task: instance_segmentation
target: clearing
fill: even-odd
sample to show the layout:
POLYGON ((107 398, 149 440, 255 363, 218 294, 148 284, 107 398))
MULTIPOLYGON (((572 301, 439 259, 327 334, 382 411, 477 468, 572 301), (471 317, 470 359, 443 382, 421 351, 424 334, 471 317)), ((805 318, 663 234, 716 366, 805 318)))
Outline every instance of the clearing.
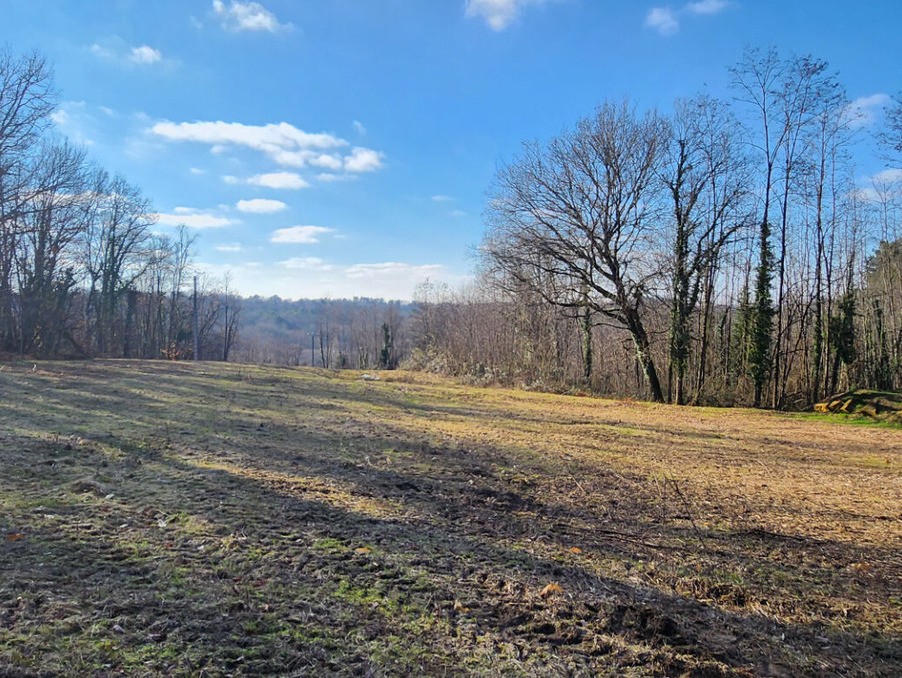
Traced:
POLYGON ((431 376, 399 372, 377 374, 231 365, 127 361, 7 363, 0 372, 0 675, 592 675, 881 675, 898 676, 902 662, 902 429, 837 421, 829 415, 790 415, 759 411, 690 408, 469 387, 431 376))

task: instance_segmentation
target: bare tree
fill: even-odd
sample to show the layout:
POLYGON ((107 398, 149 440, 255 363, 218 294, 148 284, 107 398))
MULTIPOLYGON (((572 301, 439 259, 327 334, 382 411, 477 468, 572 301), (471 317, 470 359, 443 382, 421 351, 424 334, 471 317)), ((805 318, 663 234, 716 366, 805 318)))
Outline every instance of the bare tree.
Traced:
POLYGON ((97 207, 88 232, 85 263, 90 285, 88 303, 94 325, 98 351, 102 354, 117 351, 117 335, 120 340, 127 332, 127 327, 117 327, 117 314, 123 297, 145 270, 149 262, 145 246, 148 242, 149 228, 153 222, 152 212, 148 202, 137 188, 129 184, 121 177, 111 177, 103 170, 95 175, 93 191, 97 198, 97 207))
POLYGON ((66 332, 68 306, 71 301, 71 293, 76 284, 77 246, 85 231, 87 208, 92 198, 88 190, 87 165, 84 152, 67 144, 45 146, 35 160, 37 167, 32 173, 34 183, 20 226, 21 234, 16 252, 17 286, 20 300, 19 351, 54 354, 66 332))
MULTIPOLYGON (((690 319, 698 304, 703 287, 706 292, 701 357, 705 355, 714 274, 719 264, 722 249, 748 221, 749 216, 742 210, 747 191, 747 164, 737 145, 736 122, 723 104, 709 97, 702 96, 693 100, 678 102, 674 123, 676 132, 668 168, 664 172, 664 180, 673 202, 674 229, 673 236, 672 304, 670 339, 671 372, 675 372, 675 399, 678 405, 685 403, 684 382, 691 348, 690 319)), ((699 381, 703 379, 703 368, 699 381)))
POLYGON ((52 74, 44 59, 35 53, 17 57, 6 49, 0 49, 0 345, 16 348, 15 314, 13 306, 14 292, 14 260, 22 232, 22 221, 34 183, 31 175, 35 165, 29 162, 34 149, 40 146, 39 139, 49 120, 57 98, 52 82, 52 74))
POLYGON ((653 280, 660 272, 660 263, 653 254, 653 232, 660 206, 652 189, 671 132, 666 121, 653 111, 640 118, 628 104, 607 104, 599 108, 594 116, 580 121, 573 132, 557 137, 545 145, 529 144, 517 161, 501 169, 489 210, 491 230, 482 249, 491 266, 518 284, 527 286, 549 303, 578 312, 589 306, 595 313, 627 329, 653 401, 664 401, 663 393, 651 349, 651 342, 643 320, 643 308, 653 280))

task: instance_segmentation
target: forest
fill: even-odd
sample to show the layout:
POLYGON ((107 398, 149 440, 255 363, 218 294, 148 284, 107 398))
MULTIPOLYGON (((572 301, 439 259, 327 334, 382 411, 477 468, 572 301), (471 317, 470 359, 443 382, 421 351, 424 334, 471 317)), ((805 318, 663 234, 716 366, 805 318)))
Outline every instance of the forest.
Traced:
POLYGON ((477 282, 467 290, 421 289, 418 338, 425 343, 424 363, 446 371, 543 389, 582 388, 609 394, 639 395, 657 402, 735 404, 788 408, 807 407, 827 394, 851 388, 899 389, 902 385, 902 245, 900 238, 902 131, 902 103, 897 99, 876 139, 864 133, 861 115, 826 62, 813 57, 789 57, 772 50, 750 49, 730 71, 733 98, 723 101, 704 94, 676 102, 673 112, 639 111, 629 102, 606 102, 567 132, 550 140, 526 143, 520 156, 499 169, 487 209, 487 234, 480 249, 477 282), (871 177, 865 187, 856 183, 856 165, 874 146, 888 168, 871 177))
POLYGON ((801 408, 839 390, 861 388, 902 389, 902 99, 892 101, 875 136, 827 63, 813 56, 788 56, 771 49, 749 49, 730 70, 731 97, 722 100, 706 94, 675 102, 672 112, 644 110, 627 101, 608 101, 556 138, 524 143, 520 155, 500 166, 488 196, 485 237, 477 252, 473 282, 460 290, 428 282, 416 286, 413 305, 377 300, 290 301, 240 298, 225 280, 213 280, 194 264, 195 237, 183 225, 170 234, 154 231, 154 209, 138 187, 92 163, 85 150, 53 133, 52 118, 58 99, 50 67, 39 54, 0 54, 0 351, 35 357, 125 357, 222 360, 368 369, 404 366, 532 389, 630 395, 661 402, 801 408), (886 168, 862 182, 858 167, 876 156, 886 168))
POLYGON ((59 97, 49 64, 37 53, 19 55, 0 50, 0 351, 35 357, 81 357, 206 358, 226 361, 237 332, 240 303, 225 281, 215 281, 191 268, 194 237, 182 226, 172 236, 154 232, 155 212, 139 187, 93 163, 84 149, 53 133, 52 123, 59 97))

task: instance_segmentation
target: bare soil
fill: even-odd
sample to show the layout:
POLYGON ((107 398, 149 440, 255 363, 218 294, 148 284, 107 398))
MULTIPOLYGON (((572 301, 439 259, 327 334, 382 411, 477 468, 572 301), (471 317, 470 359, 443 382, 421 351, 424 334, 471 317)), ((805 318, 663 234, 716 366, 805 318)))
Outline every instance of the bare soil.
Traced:
POLYGON ((837 422, 824 416, 669 406, 468 387, 425 375, 134 361, 4 363, 0 372, 0 676, 439 675, 898 676, 902 665, 902 429, 837 422))

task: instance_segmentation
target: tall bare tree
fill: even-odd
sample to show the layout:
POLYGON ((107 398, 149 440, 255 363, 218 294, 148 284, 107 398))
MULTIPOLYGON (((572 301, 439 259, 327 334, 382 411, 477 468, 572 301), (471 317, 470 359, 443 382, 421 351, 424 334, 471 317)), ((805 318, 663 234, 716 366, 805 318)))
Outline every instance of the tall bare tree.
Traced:
POLYGON ((22 222, 34 182, 31 175, 35 164, 30 162, 34 149, 40 146, 40 136, 48 124, 57 96, 53 86, 51 70, 42 57, 35 53, 19 56, 14 55, 7 49, 0 48, 0 344, 12 349, 16 348, 16 335, 14 305, 14 260, 22 233, 22 222))
POLYGON ((662 174, 673 204, 673 260, 671 278, 670 370, 675 378, 675 400, 679 405, 685 403, 685 377, 691 349, 690 319, 698 304, 704 287, 706 293, 705 316, 702 326, 703 337, 701 355, 705 354, 714 276, 724 247, 748 223, 750 215, 743 211, 747 188, 747 163, 738 146, 736 121, 723 103, 706 96, 677 103, 674 121, 675 134, 667 167, 662 174))
POLYGON ((100 353, 117 352, 128 328, 124 322, 119 327, 118 316, 123 298, 149 264, 149 253, 145 246, 148 242, 150 227, 153 223, 153 214, 148 202, 138 189, 119 176, 111 177, 104 171, 99 171, 94 178, 93 191, 98 198, 97 207, 88 232, 85 265, 89 278, 88 306, 91 311, 97 348, 100 353))
POLYGON ((636 359, 643 372, 652 400, 665 400, 652 352, 651 340, 642 317, 652 280, 660 273, 660 262, 654 252, 654 230, 659 224, 660 204, 653 187, 671 131, 666 121, 653 111, 641 117, 626 103, 606 103, 594 115, 579 122, 574 130, 544 144, 527 144, 520 158, 500 170, 489 209, 490 231, 482 249, 490 266, 521 285, 526 285, 551 304, 579 312, 589 306, 595 313, 627 329, 633 341, 636 359))
POLYGON ((16 272, 19 301, 19 351, 54 354, 67 334, 67 315, 73 291, 78 281, 76 270, 79 246, 86 229, 89 206, 93 198, 88 188, 88 168, 84 152, 68 144, 44 146, 35 160, 37 166, 32 173, 33 187, 21 219, 19 245, 16 250, 16 272))

